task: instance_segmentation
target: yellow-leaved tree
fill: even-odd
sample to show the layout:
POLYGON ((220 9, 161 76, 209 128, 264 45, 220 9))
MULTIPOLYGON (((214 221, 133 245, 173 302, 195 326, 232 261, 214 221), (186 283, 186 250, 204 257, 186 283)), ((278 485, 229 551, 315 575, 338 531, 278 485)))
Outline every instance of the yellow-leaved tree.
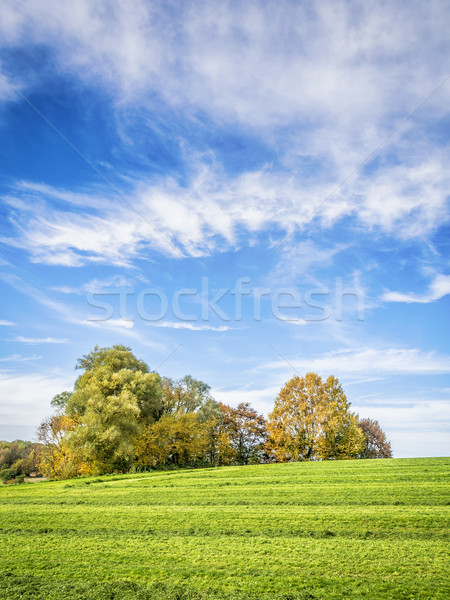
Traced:
POLYGON ((358 424, 357 416, 350 412, 350 405, 337 379, 331 375, 325 382, 316 373, 309 373, 302 377, 296 376, 286 383, 277 397, 273 411, 270 413, 266 424, 269 437, 266 446, 267 451, 278 461, 298 461, 357 458, 364 445, 364 436, 358 424))
POLYGON ((89 473, 87 466, 82 460, 79 453, 75 448, 68 443, 68 436, 74 429, 76 425, 75 421, 70 417, 66 415, 55 415, 44 420, 40 425, 38 429, 38 439, 43 445, 40 454, 40 459, 39 470, 44 476, 63 479, 89 473))
POLYGON ((156 467, 173 465, 182 466, 192 465, 203 458, 208 444, 208 435, 205 425, 199 421, 196 413, 190 412, 164 416, 158 421, 147 426, 142 434, 138 439, 135 446, 137 464, 141 467, 156 467))

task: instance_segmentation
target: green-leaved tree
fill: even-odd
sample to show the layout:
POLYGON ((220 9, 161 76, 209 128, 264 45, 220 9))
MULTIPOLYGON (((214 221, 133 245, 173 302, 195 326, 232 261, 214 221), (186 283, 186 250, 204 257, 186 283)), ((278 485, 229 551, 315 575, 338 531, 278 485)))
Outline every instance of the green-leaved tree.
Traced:
POLYGON ((74 448, 82 448, 84 461, 88 463, 93 473, 103 473, 113 471, 126 471, 133 463, 135 441, 141 429, 158 419, 162 411, 160 378, 158 374, 150 372, 146 364, 136 358, 128 347, 117 345, 110 348, 96 348, 77 362, 77 367, 83 371, 76 381, 73 392, 67 401, 65 409, 76 425, 69 437, 70 445, 74 448))

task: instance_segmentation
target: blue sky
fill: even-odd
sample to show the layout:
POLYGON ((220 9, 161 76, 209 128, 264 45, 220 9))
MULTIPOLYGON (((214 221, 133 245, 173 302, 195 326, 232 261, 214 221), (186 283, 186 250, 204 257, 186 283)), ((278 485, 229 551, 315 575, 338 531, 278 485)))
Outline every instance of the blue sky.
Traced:
POLYGON ((161 374, 176 377, 189 373, 211 384, 216 399, 234 405, 245 400, 267 415, 280 388, 293 374, 311 371, 339 377, 355 412, 380 421, 398 457, 447 455, 450 382, 449 305, 450 74, 449 3, 281 2, 72 2, 46 0, 40 3, 3 1, 0 31, 0 211, 0 278, 2 309, 0 316, 0 439, 31 438, 38 423, 50 413, 51 396, 74 385, 76 359, 97 345, 125 344, 161 374))

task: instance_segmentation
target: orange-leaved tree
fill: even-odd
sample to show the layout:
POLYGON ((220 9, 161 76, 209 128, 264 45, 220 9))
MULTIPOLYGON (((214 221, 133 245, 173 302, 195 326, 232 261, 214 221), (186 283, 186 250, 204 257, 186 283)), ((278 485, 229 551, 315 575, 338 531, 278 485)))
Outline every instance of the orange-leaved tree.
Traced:
POLYGON ((223 453, 223 460, 224 464, 245 464, 261 462, 264 452, 264 444, 266 437, 266 430, 264 417, 251 407, 249 403, 241 403, 235 408, 219 403, 219 407, 223 415, 221 431, 222 435, 222 440, 227 440, 225 446, 223 453))
POLYGON ((385 434, 382 430, 378 422, 378 421, 366 418, 359 421, 359 425, 364 435, 365 441, 364 448, 360 454, 360 458, 392 458, 392 451, 390 442, 388 442, 385 434))

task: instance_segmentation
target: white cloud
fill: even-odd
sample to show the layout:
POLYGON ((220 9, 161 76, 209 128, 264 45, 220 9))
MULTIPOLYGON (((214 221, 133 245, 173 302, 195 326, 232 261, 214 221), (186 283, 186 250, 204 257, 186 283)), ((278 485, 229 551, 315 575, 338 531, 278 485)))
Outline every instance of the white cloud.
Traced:
POLYGON ((219 388, 213 389, 212 392, 213 397, 218 401, 231 406, 235 407, 240 403, 247 402, 258 411, 266 415, 272 410, 274 401, 280 390, 281 386, 268 386, 267 388, 257 389, 245 389, 247 388, 226 390, 219 388))
POLYGON ((366 178, 360 177, 353 191, 361 204, 357 209, 357 201, 354 202, 354 207, 362 224, 373 228, 377 227, 389 233, 393 232, 404 238, 422 237, 449 218, 448 207, 448 187, 450 183, 448 172, 449 165, 444 154, 439 153, 414 164, 408 161, 399 166, 385 166, 366 178))
MULTIPOLYGON (((57 317, 67 323, 78 326, 96 327, 103 330, 106 334, 109 332, 137 340, 140 344, 154 349, 158 351, 163 352, 167 350, 165 345, 154 340, 150 341, 133 329, 134 322, 126 319, 109 319, 102 321, 87 318, 72 307, 52 300, 36 288, 13 274, 0 274, 0 279, 4 281, 22 293, 32 298, 37 302, 51 311, 53 311, 53 318, 57 317)), ((40 338, 17 338, 18 341, 24 341, 28 339, 42 339, 40 338)))
POLYGON ((227 331, 231 329, 229 326, 216 326, 201 324, 192 323, 181 321, 174 322, 166 321, 156 321, 149 323, 147 325, 155 327, 169 328, 178 329, 186 329, 194 331, 204 331, 206 330, 220 332, 227 331))
POLYGON ((335 374, 339 378, 343 375, 380 374, 427 374, 450 373, 450 356, 433 353, 424 353, 417 349, 389 348, 380 349, 364 348, 346 349, 329 352, 320 356, 295 358, 287 356, 286 361, 282 360, 263 365, 261 369, 280 369, 285 370, 294 368, 302 375, 308 372, 317 372, 323 375, 335 374))
POLYGON ((86 320, 85 324, 87 324, 104 328, 119 329, 132 329, 134 326, 134 321, 127 319, 120 318, 118 319, 111 319, 99 320, 90 318, 86 320))
MULTIPOLYGON (((65 190, 47 190, 36 202, 38 191, 30 186, 19 185, 5 200, 10 206, 17 235, 1 238, 1 242, 27 249, 34 261, 53 265, 78 266, 88 263, 105 263, 130 267, 133 260, 152 249, 172 257, 189 256, 206 256, 218 251, 238 248, 248 244, 252 236, 273 229, 290 233, 307 227, 311 230, 330 227, 344 216, 353 217, 361 227, 377 228, 400 237, 424 237, 449 218, 446 189, 450 186, 450 159, 440 157, 424 166, 416 163, 401 167, 387 166, 381 174, 374 173, 369 178, 357 177, 345 193, 341 190, 328 202, 321 202, 334 189, 334 183, 319 181, 306 183, 286 173, 272 172, 266 169, 230 177, 217 165, 206 167, 197 162, 189 184, 183 186, 172 179, 162 179, 152 182, 135 182, 135 188, 128 197, 141 215, 152 215, 149 223, 135 213, 106 188, 104 195, 80 193, 76 212, 72 210, 72 204, 56 208, 52 204, 53 194, 60 194, 64 200, 65 190), (92 214, 91 199, 97 207, 97 214, 92 214)), ((308 241, 294 251, 299 272, 310 266, 328 262, 347 245, 340 245, 313 253, 308 241)))
POLYGON ((14 326, 15 324, 14 322, 6 320, 0 320, 0 326, 14 326))
POLYGON ((388 397, 374 402, 361 402, 357 399, 352 404, 352 410, 356 411, 362 418, 370 418, 378 420, 387 437, 391 441, 394 457, 436 456, 449 455, 450 447, 448 439, 448 429, 450 422, 450 402, 439 402, 435 400, 411 398, 407 400, 388 397))
POLYGON ((115 275, 108 278, 100 280, 96 279, 93 279, 77 287, 73 287, 65 285, 63 286, 53 286, 51 290, 64 294, 86 295, 90 293, 98 293, 103 292, 112 288, 125 288, 130 286, 134 283, 134 279, 130 277, 126 278, 121 275, 115 275))
MULTIPOLYGON (((233 177, 225 173, 207 157, 195 155, 182 139, 188 176, 182 184, 170 179, 134 181, 134 189, 125 195, 143 217, 138 216, 110 190, 75 193, 41 184, 22 182, 9 198, 19 236, 1 240, 28 250, 35 262, 71 266, 102 262, 129 267, 146 247, 171 256, 204 256, 218 250, 241 247, 256 233, 273 228, 288 233, 311 225, 314 218, 321 227, 328 227, 344 216, 354 217, 363 229, 374 228, 403 237, 425 236, 448 218, 447 191, 450 185, 448 149, 436 147, 424 134, 426 121, 445 115, 450 98, 450 85, 444 85, 388 143, 389 157, 378 151, 379 166, 365 174, 359 168, 374 148, 444 79, 450 46, 445 24, 450 17, 450 6, 437 2, 432 9, 417 1, 401 7, 396 1, 380 4, 325 1, 311 7, 295 2, 272 6, 270 10, 253 3, 224 2, 213 8, 206 2, 186 3, 174 10, 164 2, 135 2, 131 13, 123 3, 76 2, 49 0, 42 2, 5 3, 3 14, 3 45, 10 48, 33 44, 49 47, 53 72, 78 77, 84 84, 103 87, 117 101, 116 117, 131 104, 137 110, 158 112, 162 106, 187 121, 202 111, 218 126, 227 125, 260 136, 280 156, 278 170, 269 165, 233 177), (51 207, 54 200, 66 202, 65 211, 51 207)), ((126 117, 119 117, 119 128, 126 131, 126 117)))
POLYGON ((3 3, 2 44, 11 47, 26 42, 51 47, 54 61, 59 71, 77 75, 82 81, 103 86, 115 96, 118 102, 148 103, 148 90, 156 91, 169 105, 198 107, 224 119, 238 119, 258 127, 289 122, 307 114, 311 121, 326 116, 328 126, 338 123, 343 128, 362 129, 361 123, 378 119, 386 110, 401 111, 411 97, 431 86, 445 72, 449 44, 445 25, 450 16, 447 3, 434 3, 432 8, 417 1, 404 6, 392 1, 379 5, 328 1, 312 6, 291 2, 266 7, 253 3, 222 2, 219 7, 200 1, 183 3, 175 9, 163 2, 135 2, 131 11, 121 2, 110 3, 78 1, 76 7, 68 0, 48 0, 38 5, 31 0, 20 3, 3 3))
POLYGON ((18 354, 14 354, 9 356, 0 358, 0 362, 26 362, 30 361, 41 360, 43 356, 38 356, 34 354, 33 355, 28 357, 24 357, 18 354))
POLYGON ((0 371, 0 396, 2 400, 0 408, 0 424, 5 425, 14 425, 37 426, 42 419, 53 412, 50 405, 50 401, 55 394, 73 388, 74 377, 57 374, 48 374, 34 373, 21 375, 7 371, 0 371))
MULTIPOLYGON (((300 281, 304 281, 305 277, 319 284, 313 275, 319 268, 330 266, 333 262, 335 256, 340 252, 350 247, 350 243, 342 244, 338 244, 332 247, 320 247, 315 243, 309 240, 298 242, 294 245, 290 243, 284 243, 279 246, 280 259, 275 267, 268 273, 267 278, 272 285, 275 283, 282 284, 295 285, 300 281)), ((275 244, 273 249, 277 250, 278 246, 275 244)))
POLYGON ((47 344, 45 343, 56 344, 67 343, 70 341, 66 338, 56 338, 52 337, 40 338, 32 338, 21 336, 16 337, 16 341, 32 345, 41 344, 47 344))
POLYGON ((436 301, 442 298, 450 293, 450 275, 437 274, 434 278, 430 285, 428 292, 421 295, 419 294, 408 294, 392 291, 385 292, 382 296, 382 300, 389 302, 418 303, 428 303, 436 301))

